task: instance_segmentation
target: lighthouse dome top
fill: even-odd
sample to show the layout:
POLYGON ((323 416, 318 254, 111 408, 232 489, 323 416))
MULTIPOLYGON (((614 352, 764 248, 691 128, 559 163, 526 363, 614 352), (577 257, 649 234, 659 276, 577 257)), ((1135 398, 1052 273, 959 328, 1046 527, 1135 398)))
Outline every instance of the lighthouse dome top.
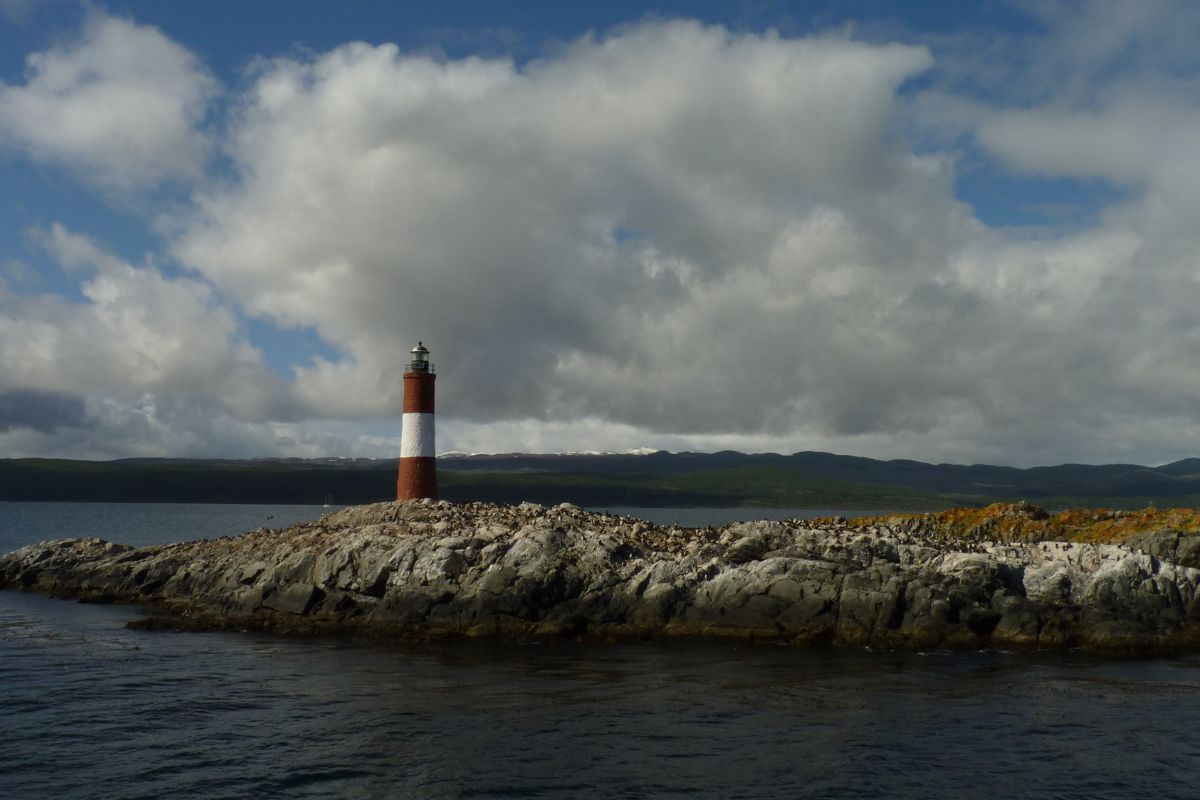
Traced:
POLYGON ((422 342, 418 342, 418 345, 411 350, 411 359, 408 366, 408 371, 413 372, 422 373, 430 371, 430 366, 428 360, 429 349, 424 346, 422 342))

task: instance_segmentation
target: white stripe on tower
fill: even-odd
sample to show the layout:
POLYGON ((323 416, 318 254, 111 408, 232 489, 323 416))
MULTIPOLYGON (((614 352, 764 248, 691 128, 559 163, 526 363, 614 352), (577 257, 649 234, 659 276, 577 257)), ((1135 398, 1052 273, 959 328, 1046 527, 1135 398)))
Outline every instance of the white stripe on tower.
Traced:
POLYGON ((403 414, 400 458, 425 457, 436 457, 434 413, 416 413, 411 412, 403 414))

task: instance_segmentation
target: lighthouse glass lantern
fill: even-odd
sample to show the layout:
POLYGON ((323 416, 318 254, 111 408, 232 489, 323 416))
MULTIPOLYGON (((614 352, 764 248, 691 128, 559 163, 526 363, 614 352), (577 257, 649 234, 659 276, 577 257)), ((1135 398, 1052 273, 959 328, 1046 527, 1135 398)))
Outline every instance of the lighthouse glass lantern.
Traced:
POLYGON ((428 372, 428 358, 429 350, 423 346, 423 342, 419 342, 418 345, 411 350, 411 360, 409 366, 409 371, 414 372, 428 372))

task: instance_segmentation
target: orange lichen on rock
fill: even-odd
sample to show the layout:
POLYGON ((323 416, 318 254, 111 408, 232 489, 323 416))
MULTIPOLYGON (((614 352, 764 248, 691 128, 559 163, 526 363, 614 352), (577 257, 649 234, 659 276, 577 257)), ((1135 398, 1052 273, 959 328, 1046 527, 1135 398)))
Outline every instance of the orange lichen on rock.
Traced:
POLYGON ((1200 511, 1188 508, 1160 509, 1151 507, 1139 510, 1068 509, 1052 515, 1035 505, 1023 501, 1018 503, 997 503, 981 508, 958 508, 936 513, 891 516, 884 519, 866 517, 850 520, 850 526, 859 527, 882 522, 903 530, 921 530, 948 538, 975 541, 1033 542, 1050 540, 1118 544, 1144 534, 1175 533, 1185 535, 1200 534, 1200 511))
POLYGON ((1072 541, 1096 543, 1121 543, 1140 534, 1170 532, 1187 535, 1200 534, 1200 511, 1188 508, 1159 509, 1151 508, 1123 511, 1089 510, 1067 510, 1058 515, 1073 532, 1072 541))

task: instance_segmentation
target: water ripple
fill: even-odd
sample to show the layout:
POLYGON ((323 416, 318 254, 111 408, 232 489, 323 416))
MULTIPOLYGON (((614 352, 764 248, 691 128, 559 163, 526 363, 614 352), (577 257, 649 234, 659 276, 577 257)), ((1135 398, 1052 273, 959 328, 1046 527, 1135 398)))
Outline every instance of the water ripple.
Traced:
POLYGON ((972 796, 1027 798, 1190 798, 1200 774, 1200 751, 1193 736, 1200 720, 1200 660, 1098 661, 1072 655, 1034 657, 997 653, 919 655, 719 646, 509 647, 486 643, 396 646, 352 640, 292 640, 259 635, 129 632, 122 625, 135 611, 0 592, 0 724, 7 733, 0 775, 0 797, 472 797, 699 797, 930 798, 972 796))

